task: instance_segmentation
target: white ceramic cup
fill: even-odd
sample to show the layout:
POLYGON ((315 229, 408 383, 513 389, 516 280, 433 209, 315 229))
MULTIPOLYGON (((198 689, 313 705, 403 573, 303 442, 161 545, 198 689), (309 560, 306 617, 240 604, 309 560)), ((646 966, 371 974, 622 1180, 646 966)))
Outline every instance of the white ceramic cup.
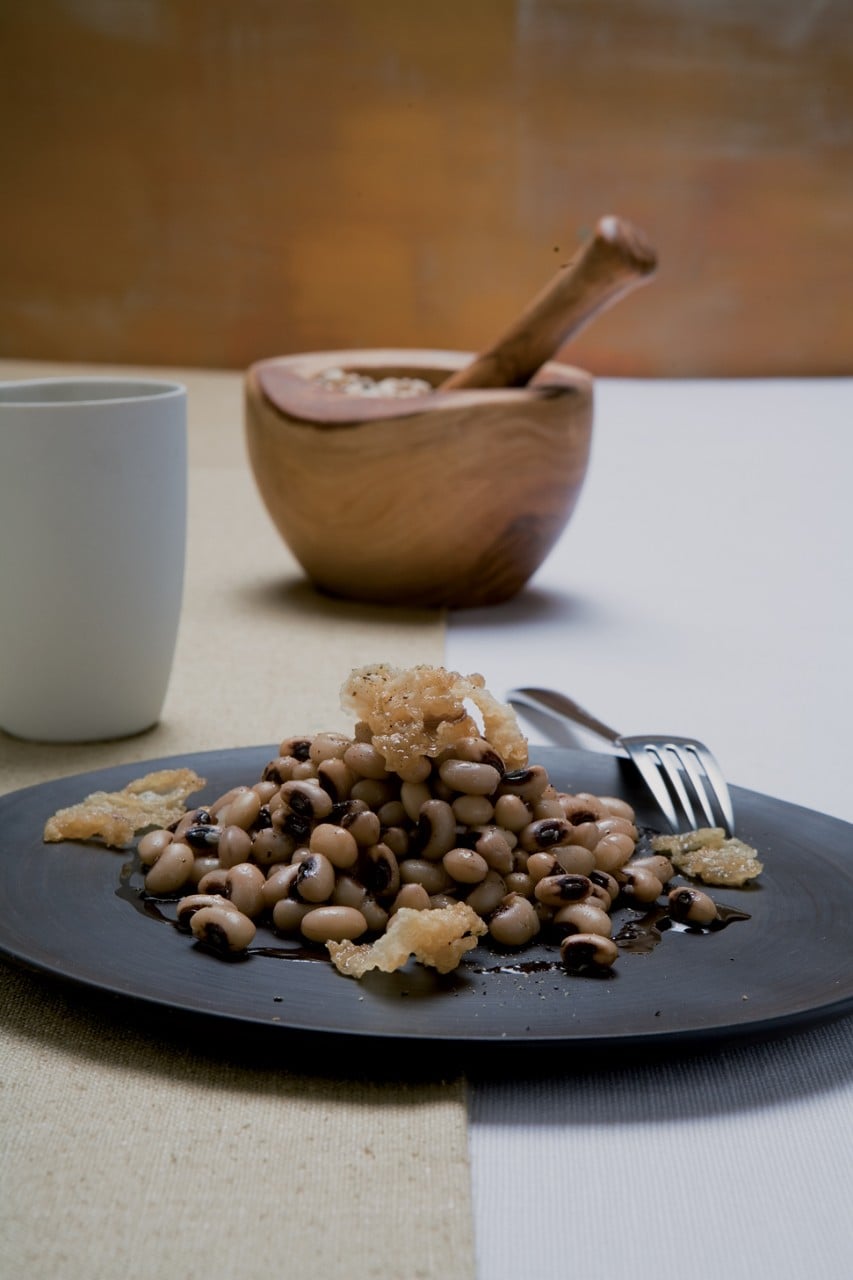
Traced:
POLYGON ((0 729, 28 740, 63 742, 101 740, 130 735, 151 727, 160 717, 173 662, 182 599, 186 535, 187 481, 186 389, 174 382, 116 377, 71 377, 0 383, 0 729))

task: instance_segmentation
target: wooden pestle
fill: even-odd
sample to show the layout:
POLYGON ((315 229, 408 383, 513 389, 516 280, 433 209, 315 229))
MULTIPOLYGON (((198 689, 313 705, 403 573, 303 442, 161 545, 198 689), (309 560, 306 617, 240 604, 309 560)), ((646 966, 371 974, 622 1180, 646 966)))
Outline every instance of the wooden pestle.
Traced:
POLYGON ((441 384, 441 390, 523 386, 560 347, 598 313, 653 275, 657 265, 656 254, 640 231, 625 220, 609 215, 600 219, 594 235, 532 301, 519 318, 492 347, 441 384))

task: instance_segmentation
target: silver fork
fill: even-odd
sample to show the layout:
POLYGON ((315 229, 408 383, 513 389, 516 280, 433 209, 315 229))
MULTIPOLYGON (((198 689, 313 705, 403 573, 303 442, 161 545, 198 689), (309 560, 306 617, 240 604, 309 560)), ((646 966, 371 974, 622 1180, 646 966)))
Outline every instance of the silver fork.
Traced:
POLYGON ((597 735, 609 741, 633 762, 652 794, 673 832, 698 827, 696 807, 700 809, 708 825, 723 827, 727 835, 734 834, 735 824, 731 797, 723 774, 711 751, 697 740, 679 737, 643 735, 623 736, 593 716, 564 694, 548 689, 525 687, 510 690, 506 698, 512 705, 585 727, 597 735), (684 819, 679 819, 674 801, 680 805, 684 819))

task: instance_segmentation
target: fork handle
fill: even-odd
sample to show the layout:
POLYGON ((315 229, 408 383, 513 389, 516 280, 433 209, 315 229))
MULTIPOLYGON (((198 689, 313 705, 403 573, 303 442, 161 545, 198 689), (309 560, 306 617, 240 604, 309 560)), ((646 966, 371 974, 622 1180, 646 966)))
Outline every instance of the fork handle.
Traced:
POLYGON ((565 694, 552 690, 533 687, 523 687, 510 690, 506 699, 511 705, 524 707, 582 726, 615 745, 621 747, 621 735, 585 710, 565 694))

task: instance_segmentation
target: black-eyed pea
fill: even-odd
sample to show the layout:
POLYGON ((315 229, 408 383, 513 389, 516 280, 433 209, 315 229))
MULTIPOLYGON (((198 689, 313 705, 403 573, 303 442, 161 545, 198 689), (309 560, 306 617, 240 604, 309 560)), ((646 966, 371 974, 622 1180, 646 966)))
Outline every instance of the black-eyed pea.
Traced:
POLYGON ((672 889, 668 896, 669 914, 677 921, 698 926, 707 926, 718 920, 718 909, 716 903, 706 894, 699 889, 683 886, 672 889))
POLYGON ((197 885, 208 875, 219 867, 219 859, 214 855, 195 855, 189 879, 189 883, 197 885))
POLYGON ((550 785, 550 780, 546 770, 539 764, 504 773, 499 789, 499 795, 512 795, 520 798, 528 804, 534 803, 545 791, 550 785))
POLYGON ((636 842, 638 834, 636 826, 626 819, 613 816, 599 820, 596 825, 601 835, 616 833, 625 835, 636 842))
POLYGON ((286 757, 291 757, 300 762, 309 762, 312 739, 307 736, 292 736, 283 740, 279 746, 279 755, 286 757))
POLYGON ((595 864, 598 869, 614 874, 622 869, 633 854, 634 848, 634 842, 624 835, 613 833, 600 838, 594 849, 595 864))
POLYGON ((518 833, 520 843, 522 848, 528 852, 547 851, 558 845, 566 844, 572 835, 570 825, 564 820, 560 818, 545 818, 532 821, 518 833))
POLYGON ((293 837, 272 828, 267 828, 258 832, 252 837, 250 851, 247 859, 241 861, 248 860, 265 869, 275 865, 286 864, 291 858, 296 846, 293 837))
POLYGON ((587 822, 576 825, 572 825, 570 837, 572 844, 592 851, 598 843, 602 837, 596 822, 587 822))
POLYGON ((595 866, 595 857, 590 849, 573 843, 566 845, 556 846, 553 850, 554 857, 565 872, 573 874, 589 875, 595 866))
POLYGON ((290 897, 284 897, 274 903, 272 910, 272 918, 275 929, 284 934, 298 933, 303 917, 313 909, 312 904, 302 903, 290 897))
POLYGON ((582 902, 570 904, 560 908, 554 914, 552 923, 558 932, 565 935, 580 933, 610 937, 612 933, 612 921, 608 912, 590 899, 582 902))
POLYGON ((663 886, 661 882, 653 872, 645 868, 637 868, 632 865, 624 866, 615 876, 620 884, 621 893, 627 898, 645 905, 655 902, 663 892, 663 886))
POLYGON ((561 960, 567 970, 574 973, 591 972, 603 972, 611 968, 618 958, 618 948, 612 939, 595 934, 574 933, 563 938, 560 948, 561 960))
POLYGON ((372 895, 368 893, 358 908, 365 917, 369 931, 380 933, 385 929, 389 918, 388 912, 372 895))
POLYGON ((442 862, 436 862, 425 859, 407 858, 398 865, 402 884, 414 884, 421 885, 426 891, 429 896, 444 892, 453 884, 442 862))
POLYGON ((261 799, 250 787, 235 796, 219 815, 220 826, 234 825, 247 831, 257 820, 261 807, 261 799))
MULTIPOLYGON (((333 757, 323 760, 317 767, 317 776, 322 788, 330 797, 333 803, 338 803, 350 797, 357 779, 355 774, 344 762, 342 758, 333 757)), ((364 785, 369 780, 363 780, 360 785, 364 785)))
POLYGON ((231 905, 209 905, 195 912, 190 921, 190 928, 196 940, 224 954, 238 954, 245 951, 255 937, 256 931, 254 923, 231 905))
POLYGON ((312 909, 303 916, 300 925, 300 929, 304 937, 314 942, 323 943, 331 941, 355 940, 367 931, 367 922, 360 910, 352 907, 336 905, 329 905, 312 909))
POLYGON ((448 893, 440 893, 430 896, 430 909, 433 910, 443 908, 454 905, 459 900, 448 893))
POLYGON ((388 771, 384 757, 371 742, 354 742, 344 751, 343 758, 344 762, 357 776, 378 780, 388 779, 388 771))
POLYGON ((528 855, 527 872, 534 884, 546 877, 558 874, 563 870, 554 853, 539 852, 528 855))
POLYGON ((509 893, 489 916, 488 923, 489 934, 500 944, 515 947, 522 946, 528 943, 539 933, 541 926, 539 918, 531 902, 520 894, 509 893))
POLYGON ((274 782, 279 787, 291 778, 293 765, 297 763, 293 757, 278 756, 267 763, 262 773, 262 780, 274 782))
POLYGON ((184 897, 178 902, 176 912, 176 923, 180 928, 189 929, 192 918, 195 913, 205 907, 214 906, 227 906, 231 905, 226 898, 216 894, 196 893, 184 897))
POLYGON ((333 798, 316 780, 302 779, 294 779, 282 785, 280 793, 284 808, 298 817, 311 821, 324 821, 330 813, 333 805, 333 798))
POLYGON ((430 896, 424 887, 419 884, 412 883, 403 885, 394 899, 389 912, 391 916, 402 908, 418 910, 427 910, 430 906, 430 896))
POLYGON ((311 760, 303 761, 299 761, 293 766, 292 775, 293 780, 316 780, 316 768, 311 760))
POLYGON ((313 828, 309 841, 309 848, 312 852, 324 855, 334 867, 343 870, 351 869, 358 859, 359 849, 358 843, 352 833, 344 827, 330 823, 320 823, 313 828))
POLYGON ((593 882, 589 902, 596 901, 602 909, 609 912, 612 906, 612 900, 606 889, 600 885, 593 882))
POLYGON ((457 823, 451 805, 444 800, 433 798, 422 805, 417 820, 417 836, 421 857, 428 860, 439 860, 452 848, 456 846, 456 833, 457 823))
POLYGON ((502 776, 506 770, 504 761, 487 740, 478 736, 471 735, 459 739, 439 754, 437 759, 440 766, 445 760, 451 759, 479 763, 486 763, 497 769, 498 773, 502 776))
POLYGON ((212 813, 208 807, 197 807, 184 813, 173 828, 175 839, 185 839, 188 829, 199 826, 208 826, 215 823, 212 813))
POLYGON ((432 770, 432 762, 427 756, 420 756, 409 761, 404 765, 400 766, 396 771, 403 782, 419 783, 424 782, 430 777, 432 770))
POLYGON ((432 799, 432 792, 425 782, 412 782, 404 781, 400 788, 400 800, 410 821, 417 823, 422 806, 432 799))
POLYGON ((274 907, 277 902, 290 896, 291 891, 299 866, 289 865, 276 865, 268 872, 262 891, 265 906, 269 909, 274 907))
POLYGON ((547 818, 554 818, 561 819, 565 816, 559 794, 550 786, 532 805, 532 820, 539 820, 547 818))
POLYGON ((252 838, 244 828, 235 824, 226 824, 222 828, 217 849, 220 865, 225 869, 248 860, 252 846, 252 838))
POLYGON ((442 865, 449 876, 459 884, 468 885, 478 884, 485 879, 489 871, 489 866, 484 857, 475 850, 465 848, 454 848, 443 856, 442 865))
POLYGON ((537 882, 534 889, 535 898, 547 907, 559 907, 569 903, 581 901, 589 897, 591 893, 591 883, 587 876, 564 873, 557 875, 547 876, 537 882))
POLYGON ((531 897, 534 889, 534 882, 527 873, 518 871, 513 871, 505 877, 506 886, 509 893, 515 893, 525 897, 531 897))
POLYGON ((614 902, 618 896, 620 891, 620 887, 618 881, 609 873, 596 868, 589 873, 589 877, 594 889, 600 890, 607 898, 609 903, 614 902))
POLYGON ((504 876, 514 871, 514 859, 512 847, 502 831, 495 826, 487 826, 481 830, 475 844, 475 849, 485 860, 490 868, 504 876))
POLYGON ((599 798, 591 793, 580 792, 570 796, 563 796, 563 807, 567 820, 574 825, 580 825, 587 822, 595 822, 610 816, 599 798))
POLYGON ((311 852, 307 845, 303 845, 295 848, 290 860, 290 865, 296 866, 307 860, 311 856, 311 852))
POLYGON ((490 869, 485 879, 473 888, 466 898, 468 905, 483 918, 488 917, 498 906, 507 893, 506 884, 504 878, 494 871, 490 869))
POLYGON ((390 800, 379 807, 376 812, 381 827, 402 826, 407 822, 407 815, 401 800, 390 800))
POLYGON ((359 847, 368 847, 378 842, 381 834, 381 823, 379 817, 369 809, 355 811, 341 819, 340 825, 344 826, 352 835, 359 847))
POLYGON ((451 805, 457 821, 465 826, 473 827, 485 825, 492 821, 494 814, 494 808, 488 797, 477 795, 463 795, 456 796, 451 805))
POLYGON ((150 867, 154 865, 168 845, 173 842, 174 834, 166 829, 157 829, 149 832, 142 836, 138 843, 137 850, 141 863, 145 866, 150 867))
MULTIPOLYGON (((365 778, 357 778, 353 775, 354 779, 349 791, 350 798, 359 800, 367 804, 369 808, 377 811, 385 805, 389 804, 399 799, 399 790, 390 780, 381 780, 365 778)), ((404 817, 406 811, 401 808, 401 821, 404 817)))
POLYGON ((518 833, 532 821, 533 817, 531 809, 520 796, 511 794, 502 794, 497 797, 494 806, 494 822, 501 828, 518 833))
POLYGON ((220 895, 224 897, 228 897, 228 870, 221 867, 216 867, 207 873, 198 883, 198 888, 201 893, 220 895))
POLYGON ((294 883, 294 894, 301 900, 308 903, 319 904, 327 902, 333 892, 335 881, 335 868, 325 855, 309 851, 308 856, 300 861, 294 883))
POLYGON ((211 823, 194 823, 184 828, 180 833, 176 831, 175 837, 184 841, 198 854, 205 853, 217 853, 222 828, 217 824, 211 823))
POLYGON ((347 875, 338 875, 330 901, 332 905, 350 906, 360 910, 368 895, 366 888, 357 880, 347 875))
POLYGON ((492 764, 456 758, 443 761, 439 767, 439 775, 443 783, 455 793, 477 796, 490 796, 495 792, 501 780, 500 771, 492 764))
POLYGON ((263 779, 253 785, 252 788, 260 798, 262 806, 269 805, 279 791, 281 784, 272 779, 263 779))
POLYGON ((597 798, 608 812, 613 816, 627 820, 631 824, 635 824, 635 813, 630 804, 620 798, 612 796, 601 796, 597 798))
POLYGON ((253 919, 257 917, 265 907, 264 890, 266 879, 263 871, 257 866, 251 863, 244 863, 229 869, 226 873, 228 899, 244 914, 253 919))
POLYGON ((636 868, 642 867, 651 871, 664 885, 672 879, 674 874, 674 869, 670 860, 661 854, 657 854, 633 859, 631 865, 636 868))
POLYGON ((241 792, 249 788, 243 786, 231 788, 219 796, 208 807, 212 816, 218 821, 222 812, 236 795, 241 792))
POLYGON ((308 757, 317 767, 327 760, 336 759, 342 759, 353 744, 353 740, 341 734, 332 732, 322 732, 315 735, 311 741, 308 752, 308 757))
POLYGON ((396 894, 400 887, 401 879, 398 858, 386 841, 381 841, 363 852, 360 859, 359 875, 368 892, 378 898, 388 898, 396 894))
POLYGON ((195 855, 192 849, 182 841, 172 840, 147 872, 144 879, 145 892, 156 895, 172 893, 184 887, 190 880, 195 859, 195 855))
POLYGON ((381 843, 385 844, 394 854, 399 859, 405 857, 409 851, 411 842, 408 831, 402 827, 390 827, 381 833, 382 837, 381 843))

